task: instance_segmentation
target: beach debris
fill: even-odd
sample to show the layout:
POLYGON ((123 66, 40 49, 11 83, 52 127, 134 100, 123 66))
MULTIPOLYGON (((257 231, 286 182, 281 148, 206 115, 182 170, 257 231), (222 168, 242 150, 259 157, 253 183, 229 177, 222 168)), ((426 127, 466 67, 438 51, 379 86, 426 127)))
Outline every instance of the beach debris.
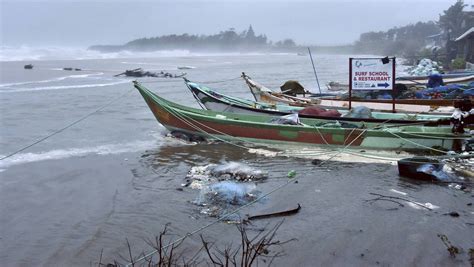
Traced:
POLYGON ((437 234, 437 235, 441 240, 443 243, 447 248, 448 252, 449 252, 451 257, 455 258, 457 256, 455 255, 460 253, 460 249, 452 245, 447 236, 443 234, 437 234))
POLYGON ((437 62, 427 58, 424 58, 419 61, 419 63, 408 71, 409 75, 414 76, 427 76, 433 74, 440 73, 438 72, 442 71, 441 67, 437 62))
POLYGON ((178 66, 177 69, 181 70, 185 70, 197 68, 193 66, 178 66))
POLYGON ((76 71, 80 71, 83 70, 79 68, 65 67, 64 66, 63 70, 68 71, 74 71, 72 70, 76 71))
POLYGON ((274 157, 278 156, 279 152, 275 151, 271 151, 266 149, 259 149, 261 148, 254 149, 252 148, 247 151, 250 153, 261 155, 268 157, 274 157))
POLYGON ((199 195, 193 203, 197 205, 206 207, 199 212, 215 218, 223 214, 233 206, 238 206, 246 204, 256 199, 259 192, 256 189, 256 185, 252 183, 239 183, 228 181, 222 181, 202 187, 199 195))
POLYGON ((440 166, 436 166, 432 164, 427 163, 427 164, 420 165, 416 170, 418 172, 426 173, 427 174, 432 175, 437 179, 443 181, 450 180, 451 178, 449 174, 443 170, 444 165, 440 166))
POLYGON ((431 181, 439 183, 445 183, 449 184, 454 183, 451 187, 458 189, 462 189, 464 184, 465 186, 471 183, 464 178, 470 178, 474 166, 468 157, 470 157, 469 153, 465 158, 461 158, 445 160, 435 159, 437 158, 419 157, 415 157, 403 159, 398 161, 398 169, 400 175, 409 178, 419 180, 431 181), (459 188, 456 184, 460 184, 459 188))
POLYGON ((301 208, 301 205, 298 203, 296 208, 291 209, 277 212, 262 214, 250 216, 247 216, 246 221, 254 220, 271 218, 276 217, 288 216, 293 215, 299 212, 301 208))
POLYGON ((287 175, 287 177, 291 179, 292 178, 296 176, 296 171, 294 170, 290 170, 287 175))
POLYGON ((24 69, 33 69, 33 65, 31 64, 26 64, 28 65, 24 65, 24 69))
POLYGON ((191 168, 186 177, 192 180, 199 182, 214 182, 228 180, 232 180, 244 182, 256 181, 260 181, 265 179, 268 177, 268 173, 261 170, 255 169, 245 164, 231 161, 232 162, 224 162, 220 164, 210 164, 203 166, 195 166, 191 168))
POLYGON ((395 189, 390 189, 390 191, 398 194, 406 196, 407 194, 407 193, 400 191, 399 191, 395 189))
POLYGON ((206 142, 206 140, 205 138, 201 136, 183 132, 181 131, 172 131, 165 136, 170 137, 171 137, 179 139, 187 142, 198 143, 206 142))
POLYGON ((459 217, 460 215, 458 212, 454 211, 451 212, 443 214, 444 215, 448 215, 452 217, 459 217))
MULTIPOLYGON (((268 174, 260 170, 257 170, 245 164, 237 162, 226 162, 219 164, 210 164, 202 166, 193 166, 186 176, 186 183, 183 183, 182 186, 189 186, 190 188, 200 190, 198 197, 191 203, 204 207, 200 213, 213 217, 219 216, 235 206, 245 205, 251 201, 255 200, 259 192, 254 182, 258 182, 267 178, 268 174)), ((227 218, 228 220, 241 221, 240 217, 237 215, 227 218)))
POLYGON ((431 211, 434 209, 438 208, 438 206, 433 205, 430 203, 421 203, 404 198, 395 196, 389 196, 376 193, 370 193, 368 194, 376 196, 376 198, 367 200, 365 200, 366 202, 373 203, 377 201, 386 201, 395 203, 399 205, 400 207, 404 207, 404 205, 399 200, 403 201, 408 202, 409 205, 413 207, 419 208, 420 207, 428 210, 431 211))
POLYGON ((145 71, 141 68, 136 68, 138 69, 126 70, 126 71, 116 75, 114 75, 114 77, 118 77, 119 76, 124 75, 128 77, 145 77, 166 78, 178 78, 183 77, 187 74, 183 72, 180 74, 174 74, 167 72, 162 71, 158 73, 159 72, 155 72, 145 71))

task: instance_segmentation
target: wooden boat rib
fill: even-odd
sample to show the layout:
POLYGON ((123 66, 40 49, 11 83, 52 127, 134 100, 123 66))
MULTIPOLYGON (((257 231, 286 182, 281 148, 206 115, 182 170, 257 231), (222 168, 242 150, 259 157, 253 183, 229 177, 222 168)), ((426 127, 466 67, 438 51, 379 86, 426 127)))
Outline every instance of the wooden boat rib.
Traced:
POLYGON ((462 140, 470 137, 466 135, 455 135, 451 133, 449 128, 441 127, 408 126, 398 127, 388 127, 383 129, 320 127, 312 125, 313 120, 307 119, 303 121, 304 125, 283 125, 270 123, 267 116, 236 114, 197 109, 183 106, 166 100, 153 93, 135 80, 134 85, 143 97, 157 120, 169 130, 177 130, 209 138, 236 141, 242 141, 260 143, 283 143, 305 145, 321 145, 326 146, 380 149, 427 150, 434 146, 451 149, 455 140, 462 140), (411 132, 422 137, 410 136, 411 132))
MULTIPOLYGON (((205 86, 185 80, 186 85, 198 102, 203 105, 208 109, 213 111, 246 114, 277 116, 281 116, 296 113, 303 108, 278 104, 273 105, 249 100, 242 99, 225 95, 212 90, 205 86)), ((301 118, 311 118, 323 120, 334 120, 352 122, 366 122, 394 124, 424 124, 434 125, 434 122, 440 119, 444 119, 449 126, 449 115, 435 115, 413 114, 378 112, 372 112, 373 118, 332 117, 311 115, 299 114, 301 118)), ((337 110, 343 115, 349 112, 346 110, 337 110)))

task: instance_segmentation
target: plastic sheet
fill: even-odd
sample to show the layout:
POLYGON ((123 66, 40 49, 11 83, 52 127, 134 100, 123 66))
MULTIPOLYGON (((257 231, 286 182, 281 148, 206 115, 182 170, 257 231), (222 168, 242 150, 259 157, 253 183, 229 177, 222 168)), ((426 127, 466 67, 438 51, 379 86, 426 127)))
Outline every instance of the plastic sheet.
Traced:
POLYGON ((422 58, 424 59, 421 59, 417 66, 414 67, 410 70, 407 72, 412 76, 427 76, 433 74, 439 73, 441 69, 441 68, 437 62, 426 58, 422 58))
POLYGON ((292 114, 283 116, 270 120, 269 122, 274 124, 291 125, 299 125, 301 124, 299 118, 298 113, 294 113, 292 114))
POLYGON ((354 107, 347 113, 342 117, 355 118, 372 118, 372 114, 370 109, 368 107, 362 106, 358 106, 354 107))

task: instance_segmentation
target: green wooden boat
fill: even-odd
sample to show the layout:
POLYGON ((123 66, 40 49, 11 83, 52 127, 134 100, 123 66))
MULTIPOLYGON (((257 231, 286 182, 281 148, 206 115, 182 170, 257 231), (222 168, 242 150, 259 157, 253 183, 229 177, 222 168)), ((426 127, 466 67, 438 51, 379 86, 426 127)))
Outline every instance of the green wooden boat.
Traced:
POLYGON ((434 147, 450 150, 463 140, 470 138, 470 135, 452 134, 450 127, 405 126, 381 125, 376 126, 346 127, 338 122, 322 125, 319 120, 311 119, 301 119, 301 125, 286 125, 271 123, 268 116, 219 112, 191 108, 171 102, 160 97, 135 81, 134 86, 141 94, 158 121, 170 131, 179 131, 212 139, 258 143, 281 143, 308 146, 314 145, 319 146, 377 149, 412 150, 428 150, 434 147))
MULTIPOLYGON (((199 103, 207 109, 215 111, 246 114, 276 116, 281 116, 299 112, 305 108, 299 107, 282 104, 271 104, 244 99, 230 96, 217 92, 203 85, 185 79, 185 84, 199 103)), ((343 116, 337 117, 321 116, 303 113, 298 116, 305 118, 312 118, 324 120, 335 120, 349 122, 367 122, 393 124, 415 124, 433 126, 440 124, 449 125, 450 115, 442 114, 399 113, 372 111, 370 117, 362 118, 346 116, 350 112, 346 109, 338 109, 332 108, 337 111, 343 116)))

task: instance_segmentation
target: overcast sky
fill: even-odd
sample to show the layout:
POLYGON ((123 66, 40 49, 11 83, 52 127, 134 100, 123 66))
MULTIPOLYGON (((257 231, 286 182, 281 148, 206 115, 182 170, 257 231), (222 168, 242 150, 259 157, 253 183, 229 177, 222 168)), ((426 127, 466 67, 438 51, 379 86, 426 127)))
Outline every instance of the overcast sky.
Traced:
MULTIPOLYGON (((175 33, 212 34, 233 27, 239 32, 245 30, 251 24, 257 34, 265 33, 270 40, 276 41, 290 37, 300 44, 346 44, 354 42, 362 32, 385 30, 395 26, 401 26, 419 21, 437 20, 442 12, 455 2, 454 0, 320 0, 309 1, 255 0, 228 1, 190 0, 123 1, 111 0, 91 1, 51 0, 47 1, 1 0, 1 45, 14 46, 22 45, 37 46, 88 46, 94 44, 121 44, 140 37, 149 37, 175 33)), ((471 6, 474 0, 464 1, 471 6)))

